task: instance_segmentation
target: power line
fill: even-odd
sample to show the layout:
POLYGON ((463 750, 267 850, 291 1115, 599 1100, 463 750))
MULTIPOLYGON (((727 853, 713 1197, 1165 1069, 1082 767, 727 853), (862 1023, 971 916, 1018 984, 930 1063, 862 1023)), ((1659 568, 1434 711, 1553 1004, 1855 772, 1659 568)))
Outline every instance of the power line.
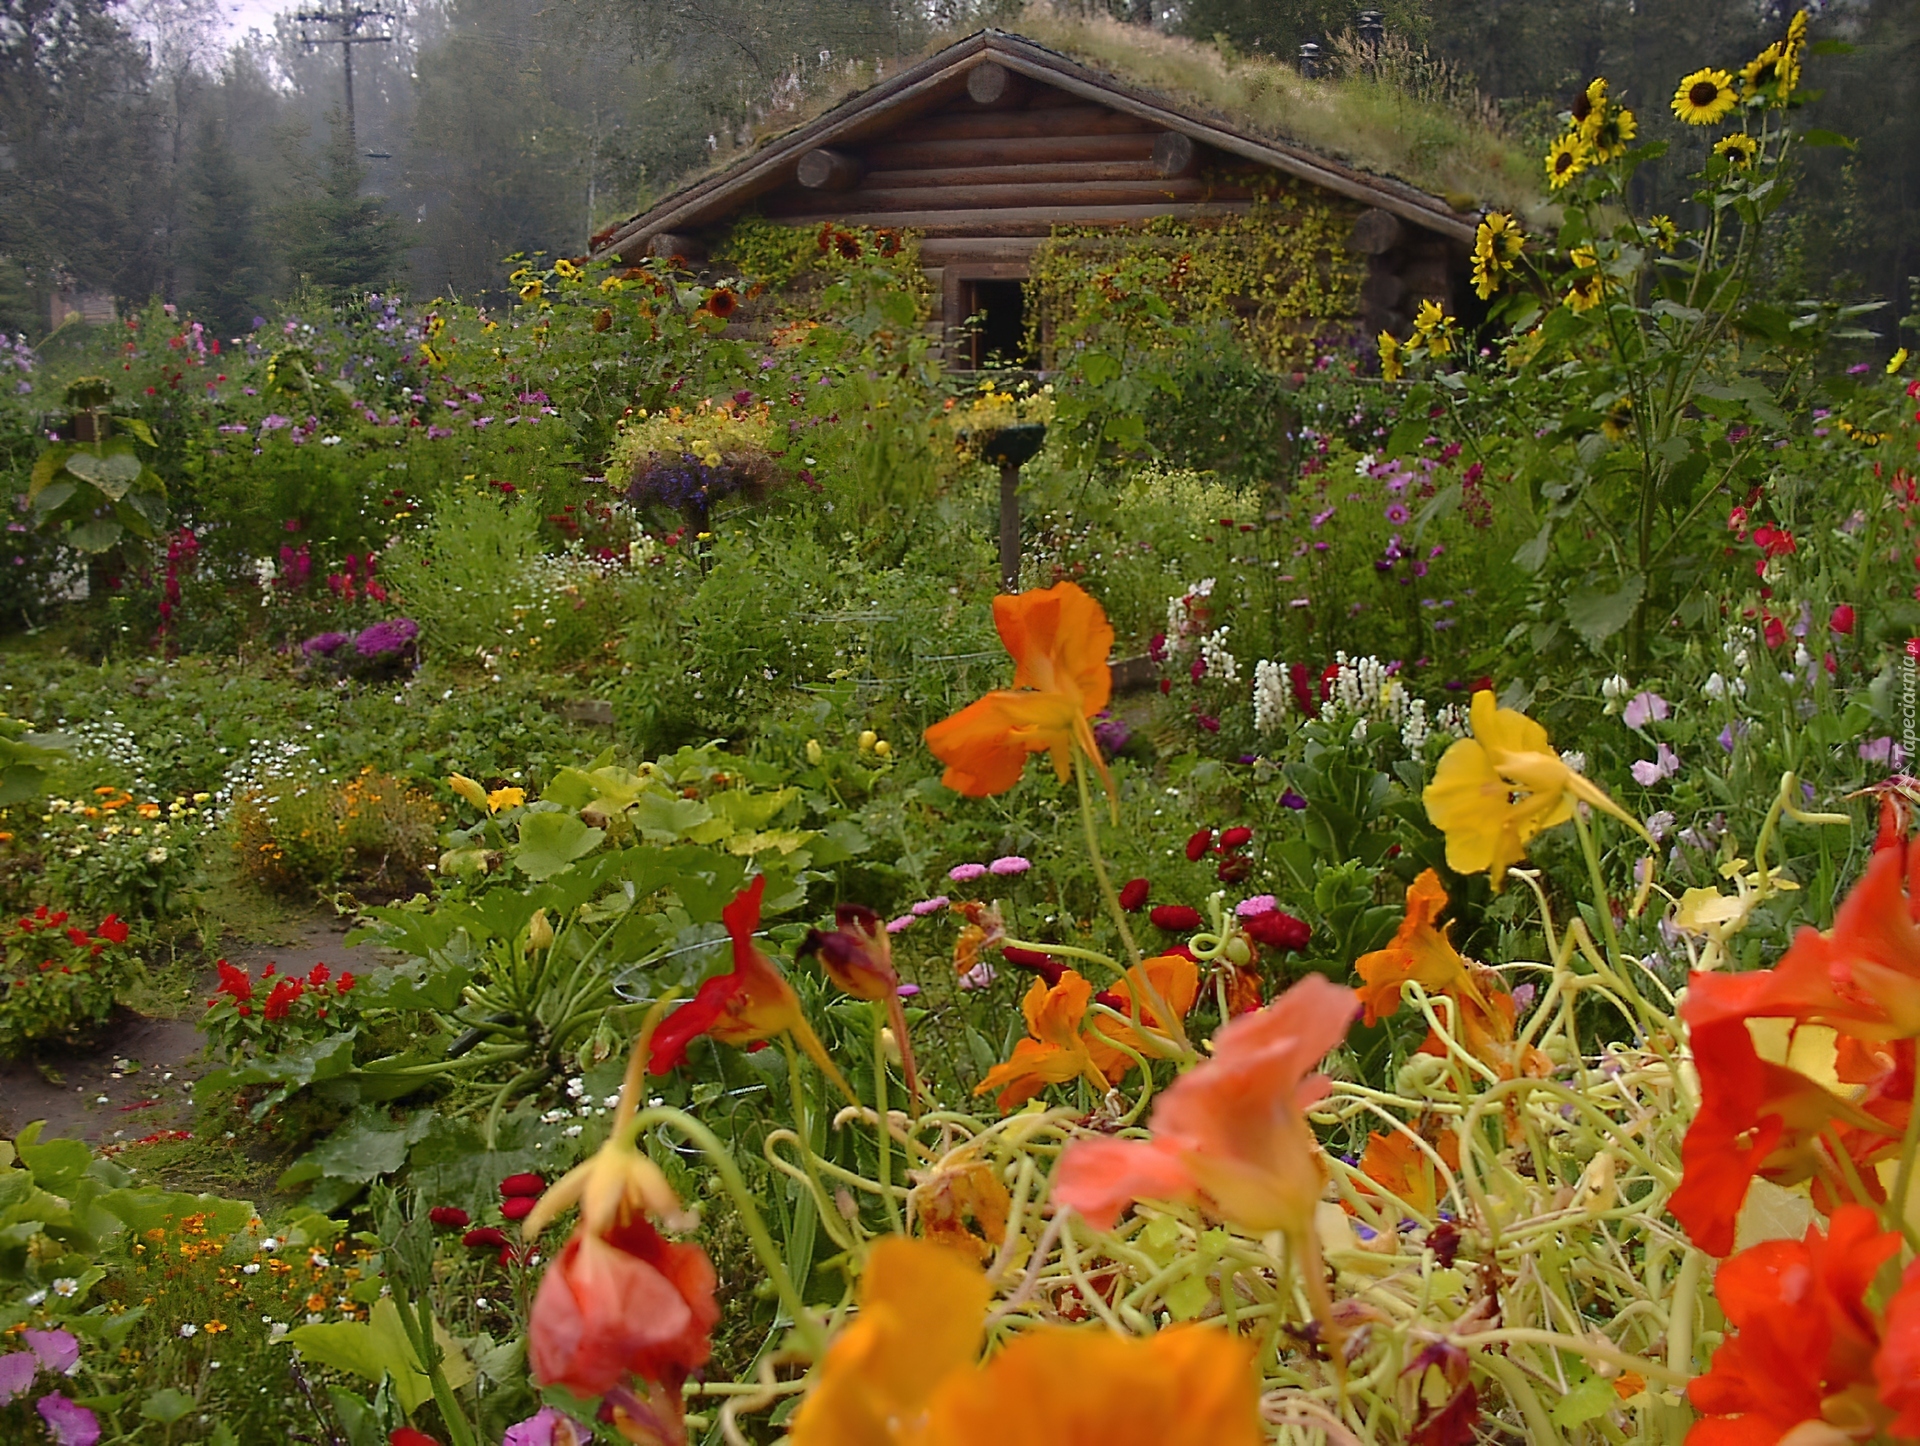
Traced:
POLYGON ((361 26, 371 20, 391 21, 395 18, 390 12, 362 7, 347 0, 340 0, 339 9, 296 12, 292 18, 302 25, 301 39, 309 49, 322 45, 338 44, 342 49, 346 122, 350 147, 356 145, 352 50, 353 45, 371 43, 391 43, 395 37, 391 34, 360 34, 361 26), (314 35, 308 26, 333 27, 333 35, 314 35))

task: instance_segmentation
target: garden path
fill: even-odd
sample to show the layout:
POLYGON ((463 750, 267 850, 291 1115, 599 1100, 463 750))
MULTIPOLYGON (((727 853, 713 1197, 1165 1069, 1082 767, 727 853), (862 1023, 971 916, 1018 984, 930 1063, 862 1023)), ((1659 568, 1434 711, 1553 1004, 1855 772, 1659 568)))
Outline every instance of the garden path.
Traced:
MULTIPOLYGON (((45 1120, 45 1136, 76 1138, 109 1149, 166 1132, 191 1130, 194 1113, 192 1085, 209 1067, 195 1016, 218 980, 210 968, 181 1018, 150 1017, 120 1008, 93 1045, 78 1049, 52 1049, 39 1059, 0 1060, 0 1138, 10 1138, 32 1120, 45 1120)), ((256 974, 271 962, 284 974, 306 974, 317 962, 363 974, 380 962, 371 946, 346 946, 343 937, 351 921, 332 917, 311 917, 296 922, 284 943, 239 945, 228 952, 227 960, 256 974)))

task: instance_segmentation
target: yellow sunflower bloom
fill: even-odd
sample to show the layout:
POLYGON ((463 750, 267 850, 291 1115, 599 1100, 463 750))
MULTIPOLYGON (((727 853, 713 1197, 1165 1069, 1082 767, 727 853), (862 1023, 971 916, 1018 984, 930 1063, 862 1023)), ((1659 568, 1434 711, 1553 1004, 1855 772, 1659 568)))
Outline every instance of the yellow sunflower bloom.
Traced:
POLYGON ((1684 122, 1691 125, 1709 125, 1717 123, 1732 110, 1737 102, 1731 75, 1726 71, 1715 68, 1703 68, 1684 78, 1677 88, 1672 103, 1673 113, 1684 122))
POLYGON ((1604 280, 1598 269, 1598 257, 1591 246, 1574 247, 1568 257, 1582 274, 1576 278, 1566 297, 1566 304, 1577 313, 1587 312, 1597 306, 1603 298, 1605 289, 1604 280))
POLYGON ((1390 382, 1399 381, 1404 375, 1404 359, 1402 343, 1389 331, 1382 330, 1378 335, 1377 344, 1379 349, 1383 379, 1390 382))
POLYGON ((1784 52, 1782 43, 1776 42, 1769 45, 1743 67, 1741 73, 1742 88, 1750 96, 1775 85, 1780 77, 1780 66, 1784 52))
POLYGON ((534 277, 523 285, 519 291, 520 299, 525 302, 532 302, 538 300, 544 293, 544 281, 538 277, 534 277))
POLYGON ((1631 109, 1615 106, 1594 130, 1590 138, 1596 161, 1604 163, 1623 156, 1637 135, 1637 117, 1631 109))
POLYGON ((1608 83, 1604 77, 1592 80, 1574 101, 1569 114, 1575 129, 1590 139, 1594 129, 1604 122, 1609 109, 1608 92, 1608 83))
POLYGON ((1664 251, 1672 252, 1678 244, 1678 229, 1670 216, 1663 213, 1652 217, 1647 224, 1654 244, 1664 251))
POLYGON ((1744 133, 1732 133, 1715 142, 1714 154, 1725 158, 1735 169, 1743 169, 1751 165, 1757 156, 1759 149, 1758 142, 1752 137, 1744 133))
POLYGON ((1790 21, 1778 68, 1778 89, 1775 99, 1775 105, 1784 106, 1799 86, 1801 67, 1807 46, 1808 12, 1804 9, 1795 13, 1790 21))
POLYGON ((1610 441, 1617 443, 1626 439, 1632 425, 1632 401, 1630 396, 1623 396, 1614 403, 1603 417, 1600 426, 1601 433, 1610 441))
POLYGON ((1438 301, 1429 298, 1421 301, 1415 318, 1413 345, 1424 346, 1430 355, 1439 356, 1447 355, 1451 350, 1451 329, 1453 321, 1438 301))
POLYGON ((1577 800, 1609 813, 1639 832, 1639 825, 1595 785, 1573 770, 1553 749, 1543 726, 1517 711, 1499 708, 1491 690, 1475 693, 1470 710, 1472 737, 1451 744, 1422 796, 1429 818, 1446 836, 1447 866, 1459 873, 1487 872, 1494 890, 1502 888, 1507 869, 1524 859, 1527 846, 1536 835, 1571 818, 1577 800))
POLYGON ((565 258, 555 261, 554 270, 557 275, 564 279, 573 279, 582 274, 580 268, 571 261, 565 258))
POLYGON ((1560 189, 1589 166, 1593 158, 1592 146, 1576 131, 1571 131, 1553 142, 1548 151, 1545 163, 1549 181, 1554 189, 1560 189))

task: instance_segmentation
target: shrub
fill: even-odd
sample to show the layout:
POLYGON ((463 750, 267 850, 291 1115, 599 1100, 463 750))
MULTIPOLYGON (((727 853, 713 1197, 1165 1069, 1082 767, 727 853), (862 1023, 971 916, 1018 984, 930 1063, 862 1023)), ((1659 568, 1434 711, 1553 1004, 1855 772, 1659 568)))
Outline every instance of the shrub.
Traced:
POLYGON ((425 793, 368 765, 346 782, 269 777, 238 794, 232 810, 236 849, 245 874, 269 889, 296 892, 356 883, 396 892, 417 882, 435 856, 440 809, 425 793))
POLYGON ((6 936, 5 991, 0 997, 0 1055, 17 1055, 27 1044, 52 1039, 74 1042, 109 1016, 118 993, 138 967, 138 960, 126 947, 130 932, 127 924, 110 914, 90 931, 73 922, 71 914, 44 905, 18 920, 6 936))

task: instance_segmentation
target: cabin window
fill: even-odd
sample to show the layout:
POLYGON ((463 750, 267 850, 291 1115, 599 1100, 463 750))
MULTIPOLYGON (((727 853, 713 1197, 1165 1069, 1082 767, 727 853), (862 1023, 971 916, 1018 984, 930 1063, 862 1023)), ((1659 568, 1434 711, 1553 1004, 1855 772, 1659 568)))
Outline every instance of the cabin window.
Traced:
POLYGON ((962 321, 970 324, 963 351, 971 368, 1032 366, 1032 359, 1027 348, 1024 285, 1019 279, 974 279, 962 283, 962 321))

